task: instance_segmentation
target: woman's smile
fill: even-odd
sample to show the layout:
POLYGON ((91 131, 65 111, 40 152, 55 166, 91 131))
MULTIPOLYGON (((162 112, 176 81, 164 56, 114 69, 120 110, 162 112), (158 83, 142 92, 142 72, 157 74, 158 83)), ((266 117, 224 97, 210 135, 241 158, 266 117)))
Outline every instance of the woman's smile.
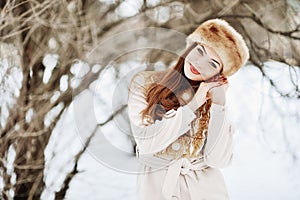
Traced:
POLYGON ((190 63, 189 62, 190 66, 190 71, 194 74, 198 75, 201 73, 190 63))

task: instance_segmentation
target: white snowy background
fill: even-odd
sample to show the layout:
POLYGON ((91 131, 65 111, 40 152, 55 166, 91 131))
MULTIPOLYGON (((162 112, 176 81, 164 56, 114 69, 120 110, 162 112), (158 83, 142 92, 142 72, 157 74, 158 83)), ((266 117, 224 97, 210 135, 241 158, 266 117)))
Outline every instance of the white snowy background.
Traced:
MULTIPOLYGON (((295 95, 292 81, 299 86, 300 71, 298 67, 293 71, 279 62, 266 62, 265 73, 275 81, 277 91, 257 68, 249 64, 228 79, 230 86, 227 93, 227 105, 236 130, 234 137, 234 160, 230 166, 222 170, 232 200, 263 200, 267 199, 278 200, 286 199, 291 200, 300 200, 300 166, 299 162, 300 150, 300 99, 284 97, 278 93, 295 95)), ((42 199, 53 199, 55 191, 59 189, 66 173, 71 170, 74 155, 81 149, 85 138, 90 134, 97 124, 106 120, 111 114, 116 105, 126 104, 127 94, 126 88, 133 71, 141 70, 135 67, 141 64, 132 62, 121 65, 119 69, 125 77, 116 77, 116 70, 112 67, 108 67, 104 75, 87 90, 78 96, 64 114, 58 123, 52 135, 45 153, 46 161, 45 178, 47 189, 42 195, 42 199)), ((109 200, 136 200, 136 174, 134 174, 134 157, 127 154, 113 154, 108 143, 102 142, 106 139, 118 149, 129 153, 132 149, 132 142, 127 135, 129 127, 125 109, 121 116, 117 116, 98 131, 86 153, 80 159, 78 167, 80 171, 73 179, 68 190, 66 199, 75 200, 88 199, 109 200)), ((47 82, 55 65, 57 56, 45 57, 46 70, 43 81, 47 82)), ((73 74, 80 78, 88 70, 99 70, 99 66, 90 67, 80 63, 73 67, 73 74)), ((12 69, 12 81, 18 85, 6 86, 7 90, 11 89, 17 93, 20 86, 19 71, 12 69)), ((136 12, 130 4, 125 4, 119 11, 119 15, 128 16, 132 15, 136 12)), ((5 91, 1 91, 0 105, 12 101, 5 91)), ((2 79, 8 65, 6 61, 1 60, 0 79, 2 79)), ((66 77, 61 80, 61 92, 66 88, 66 77)), ((7 110, 1 110, 3 115, 7 114, 7 110)), ((0 189, 4 186, 0 180, 0 189)), ((160 16, 162 21, 164 16, 160 16)))

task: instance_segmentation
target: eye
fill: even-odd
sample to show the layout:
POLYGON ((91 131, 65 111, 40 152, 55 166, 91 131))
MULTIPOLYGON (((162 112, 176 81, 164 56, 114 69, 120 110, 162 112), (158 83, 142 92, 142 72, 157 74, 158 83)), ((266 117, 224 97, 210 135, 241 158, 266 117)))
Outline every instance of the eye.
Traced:
POLYGON ((218 68, 218 66, 213 62, 209 62, 211 66, 215 67, 213 68, 218 68))
POLYGON ((204 53, 203 52, 200 48, 197 48, 198 51, 201 55, 202 57, 204 53))

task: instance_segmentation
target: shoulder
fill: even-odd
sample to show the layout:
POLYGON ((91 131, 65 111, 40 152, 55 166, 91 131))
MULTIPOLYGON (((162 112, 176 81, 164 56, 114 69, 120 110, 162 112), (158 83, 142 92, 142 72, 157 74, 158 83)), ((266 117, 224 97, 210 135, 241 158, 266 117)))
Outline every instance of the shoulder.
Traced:
POLYGON ((132 76, 131 80, 131 84, 133 83, 141 86, 145 86, 155 82, 158 82, 163 76, 166 72, 167 71, 139 71, 132 76))
POLYGON ((129 93, 140 94, 144 94, 146 88, 149 83, 149 78, 151 73, 152 75, 151 71, 140 71, 136 73, 131 77, 131 78, 128 85, 128 89, 129 93))
POLYGON ((140 71, 136 73, 132 76, 132 80, 135 81, 143 81, 141 80, 145 81, 145 79, 146 79, 155 72, 151 71, 140 71))

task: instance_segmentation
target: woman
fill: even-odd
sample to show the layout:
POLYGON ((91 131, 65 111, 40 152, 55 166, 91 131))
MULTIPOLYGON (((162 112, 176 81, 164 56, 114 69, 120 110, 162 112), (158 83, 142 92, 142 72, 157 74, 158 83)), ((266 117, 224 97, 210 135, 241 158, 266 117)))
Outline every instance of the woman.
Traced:
POLYGON ((225 21, 220 19, 212 19, 203 23, 191 34, 187 38, 187 48, 174 67, 163 71, 143 71, 138 73, 133 77, 129 87, 128 106, 128 113, 133 134, 137 145, 136 152, 142 173, 137 176, 138 200, 169 200, 173 199, 192 200, 200 199, 213 200, 230 199, 220 168, 224 168, 232 162, 233 156, 233 130, 226 113, 225 96, 228 85, 226 77, 234 73, 248 61, 249 55, 248 49, 241 35, 225 21))

